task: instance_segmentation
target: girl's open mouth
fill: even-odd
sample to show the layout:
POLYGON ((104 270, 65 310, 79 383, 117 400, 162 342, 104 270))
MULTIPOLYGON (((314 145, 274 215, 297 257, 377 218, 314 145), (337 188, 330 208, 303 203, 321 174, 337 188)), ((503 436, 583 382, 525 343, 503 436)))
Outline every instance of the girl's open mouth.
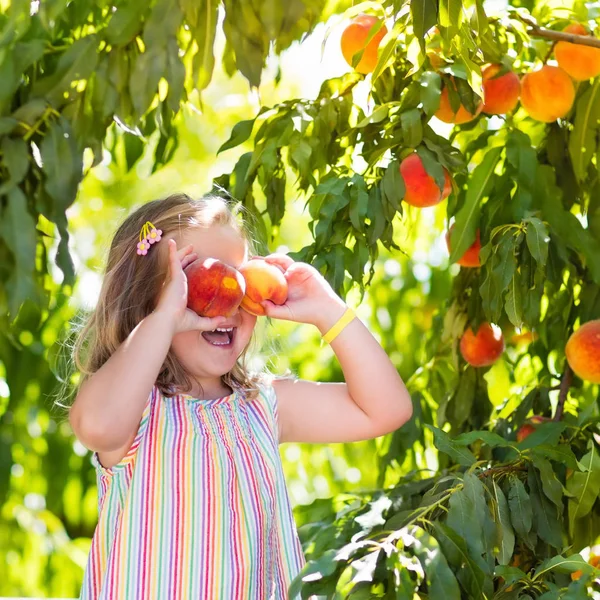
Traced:
POLYGON ((209 343, 214 346, 226 348, 230 347, 233 342, 236 328, 234 327, 230 327, 228 328, 218 328, 212 331, 208 331, 202 332, 202 337, 209 343))

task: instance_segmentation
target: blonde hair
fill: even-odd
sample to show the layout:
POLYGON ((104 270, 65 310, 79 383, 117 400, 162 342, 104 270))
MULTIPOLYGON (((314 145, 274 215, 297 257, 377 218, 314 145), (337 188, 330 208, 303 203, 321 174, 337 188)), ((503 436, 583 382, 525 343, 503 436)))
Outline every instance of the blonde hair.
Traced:
MULTIPOLYGON (((196 200, 182 193, 176 193, 164 199, 152 201, 142 206, 126 218, 115 234, 110 247, 106 269, 97 305, 77 337, 74 349, 74 363, 81 374, 79 385, 100 369, 140 322, 154 310, 167 271, 167 262, 157 247, 151 248, 146 256, 136 255, 136 248, 143 224, 149 221, 165 236, 194 227, 209 227, 213 225, 225 225, 236 228, 248 246, 252 247, 252 239, 241 219, 240 208, 219 197, 209 196, 196 200)), ((155 383, 163 395, 171 396, 177 393, 191 391, 192 379, 170 349, 155 383)), ((232 371, 222 376, 222 382, 234 390, 243 391, 247 397, 255 396, 262 378, 260 374, 249 374, 246 364, 247 346, 238 359, 232 371)))

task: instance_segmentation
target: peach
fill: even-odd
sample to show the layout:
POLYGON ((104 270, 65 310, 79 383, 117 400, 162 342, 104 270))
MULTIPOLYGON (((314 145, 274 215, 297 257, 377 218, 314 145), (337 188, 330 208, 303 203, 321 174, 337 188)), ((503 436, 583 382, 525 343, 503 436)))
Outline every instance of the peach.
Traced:
POLYGON ((241 303, 245 290, 245 282, 241 274, 234 268, 214 258, 207 259, 197 259, 185 268, 185 272, 188 283, 188 307, 202 317, 229 316, 235 312, 241 303))
POLYGON ((352 21, 344 30, 341 37, 341 48, 344 58, 349 65, 353 67, 353 57, 364 49, 362 56, 355 68, 358 73, 367 74, 373 72, 377 64, 378 58, 378 48, 381 41, 387 32, 386 26, 382 24, 375 34, 369 39, 372 28, 381 21, 376 17, 370 15, 363 14, 356 16, 352 21))
MULTIPOLYGON (((476 238, 474 242, 456 262, 463 267, 469 267, 473 268, 481 266, 479 258, 479 253, 481 249, 480 233, 479 228, 476 232, 476 238)), ((454 228, 454 223, 446 234, 446 241, 449 252, 451 252, 450 241, 452 232, 454 228)))
POLYGON ((461 104, 456 112, 454 111, 450 102, 448 87, 443 87, 440 98, 440 105, 438 109, 435 113, 435 116, 440 120, 447 123, 462 124, 472 120, 483 110, 483 102, 480 101, 477 106, 475 113, 471 113, 461 104))
POLYGON ((504 350, 504 341, 503 334, 498 326, 485 322, 480 325, 476 335, 471 328, 467 329, 461 338, 460 343, 460 351, 465 361, 473 367, 480 367, 489 366, 496 362, 500 357, 504 350))
POLYGON ((585 322, 579 329, 572 334, 567 342, 565 349, 566 357, 569 365, 575 374, 582 379, 594 383, 600 383, 600 319, 585 322))
POLYGON ((483 112, 487 114, 506 114, 514 110, 518 104, 520 91, 520 81, 517 75, 500 64, 490 64, 482 71, 484 98, 483 112), (498 75, 501 71, 507 71, 502 74, 498 75))
MULTIPOLYGON (((600 568, 600 556, 595 555, 591 555, 587 563, 596 568, 600 568)), ((583 570, 578 570, 570 574, 573 581, 580 579, 583 574, 583 570)))
POLYGON ((263 316, 267 313, 261 304, 264 300, 269 300, 278 305, 284 304, 287 299, 288 287, 283 270, 277 265, 267 262, 262 257, 254 257, 239 269, 246 282, 246 292, 241 303, 241 307, 251 314, 258 316, 263 316))
MULTIPOLYGON (((561 41, 556 44, 554 52, 557 62, 562 69, 575 80, 580 81, 588 80, 600 74, 600 49, 564 41, 561 41)), ((565 28, 564 32, 587 36, 590 34, 586 27, 579 23, 572 23, 565 28)))
POLYGON ((518 346, 521 345, 525 346, 537 340, 539 336, 536 332, 530 331, 522 331, 519 333, 514 333, 511 337, 511 341, 513 344, 518 346))
POLYGON ((541 122, 551 122, 563 117, 571 110, 575 97, 575 90, 572 80, 562 68, 549 65, 545 65, 539 69, 526 74, 521 80, 521 104, 530 117, 541 122))
POLYGON ((517 442, 521 442, 534 432, 535 432, 537 428, 536 426, 544 422, 552 421, 550 418, 538 415, 534 415, 518 429, 516 437, 517 438, 517 442))
POLYGON ((404 201, 413 206, 418 207, 428 207, 436 205, 449 196, 452 190, 451 180, 448 171, 444 168, 444 175, 445 181, 443 191, 441 191, 433 177, 427 173, 421 159, 418 154, 414 153, 404 159, 401 163, 399 169, 405 184, 405 192, 404 201))

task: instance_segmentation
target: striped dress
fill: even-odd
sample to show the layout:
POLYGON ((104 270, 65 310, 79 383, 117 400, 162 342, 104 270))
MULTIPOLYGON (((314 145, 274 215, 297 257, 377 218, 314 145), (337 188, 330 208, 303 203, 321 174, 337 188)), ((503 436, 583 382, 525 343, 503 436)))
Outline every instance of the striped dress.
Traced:
POLYGON ((93 539, 80 598, 86 600, 282 600, 288 598, 287 587, 303 566, 303 557, 286 488, 278 447, 276 398, 274 388, 266 386, 254 400, 245 400, 239 392, 217 400, 198 400, 189 396, 163 397, 155 387, 147 403, 134 443, 121 462, 109 469, 103 467, 94 453, 92 460, 97 470, 99 497, 99 520, 93 539))

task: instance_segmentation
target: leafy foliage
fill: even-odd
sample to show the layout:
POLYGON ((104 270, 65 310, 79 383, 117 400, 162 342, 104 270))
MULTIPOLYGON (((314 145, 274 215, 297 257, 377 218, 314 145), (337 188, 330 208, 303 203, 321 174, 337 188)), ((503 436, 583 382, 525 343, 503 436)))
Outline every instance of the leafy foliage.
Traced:
MULTIPOLYGON (((596 20, 597 6, 575 1, 567 11, 547 3, 515 2, 503 15, 487 14, 480 0, 414 0, 363 4, 349 10, 350 17, 365 9, 386 16, 389 34, 382 41, 376 70, 367 78, 353 72, 325 81, 314 99, 288 99, 261 108, 254 118, 239 121, 218 152, 239 152, 234 168, 214 180, 222 192, 242 201, 257 217, 265 241, 303 246, 294 256, 318 266, 339 292, 360 301, 359 314, 367 320, 406 381, 415 405, 413 419, 394 435, 359 446, 285 453, 291 490, 320 476, 335 495, 296 509, 309 563, 292 587, 305 598, 315 593, 328 598, 585 598, 597 591, 596 570, 577 553, 597 542, 600 532, 600 459, 598 455, 598 387, 570 376, 563 349, 576 324, 600 317, 600 215, 598 111, 598 80, 579 83, 574 107, 566 117, 547 125, 533 121, 521 110, 501 118, 481 115, 465 125, 444 127, 432 117, 440 105, 442 87, 449 89, 450 104, 474 111, 482 87, 481 65, 495 61, 524 74, 549 57, 550 44, 530 36, 529 19, 559 30, 568 20, 596 20), (440 208, 422 212, 402 202, 407 188, 398 164, 415 151, 441 191, 445 168, 453 178, 453 193, 440 208), (468 366, 457 348, 463 331, 491 321, 503 328, 508 349, 490 369, 468 366), (457 261, 481 232, 480 269, 447 269, 437 246, 442 220, 455 220, 449 262, 457 261), (339 465, 360 465, 369 491, 357 492, 340 474, 339 465), (547 417, 528 438, 517 442, 517 431, 533 414, 547 417), (441 65, 435 68, 429 52, 437 35, 441 65), (297 231, 306 222, 308 238, 297 231)), ((35 528, 42 529, 52 560, 36 562, 39 571, 58 572, 60 563, 82 566, 93 523, 94 479, 83 451, 72 452, 67 432, 36 405, 36 398, 54 386, 52 346, 74 310, 67 304, 74 277, 66 215, 85 172, 92 176, 105 151, 120 157, 125 172, 147 159, 153 173, 172 161, 184 131, 176 115, 195 89, 205 90, 213 73, 218 6, 189 1, 119 2, 115 4, 47 2, 31 15, 30 3, 13 2, 1 19, 0 143, 2 182, 0 189, 0 359, 9 394, 0 394, 0 504, 12 521, 0 530, 21 552, 7 551, 8 564, 24 567, 35 528), (18 468, 45 476, 31 482, 27 503, 18 468), (58 465, 68 462, 73 475, 64 488, 58 465)), ((336 8, 312 2, 249 3, 224 1, 224 66, 229 73, 238 70, 256 87, 270 47, 282 52, 336 8)), ((335 380, 341 375, 335 362, 318 360, 316 340, 284 326, 291 355, 281 362, 303 376, 335 380)), ((73 593, 78 574, 67 582, 46 584, 53 593, 73 593)), ((102 191, 120 199, 121 189, 102 191)))

